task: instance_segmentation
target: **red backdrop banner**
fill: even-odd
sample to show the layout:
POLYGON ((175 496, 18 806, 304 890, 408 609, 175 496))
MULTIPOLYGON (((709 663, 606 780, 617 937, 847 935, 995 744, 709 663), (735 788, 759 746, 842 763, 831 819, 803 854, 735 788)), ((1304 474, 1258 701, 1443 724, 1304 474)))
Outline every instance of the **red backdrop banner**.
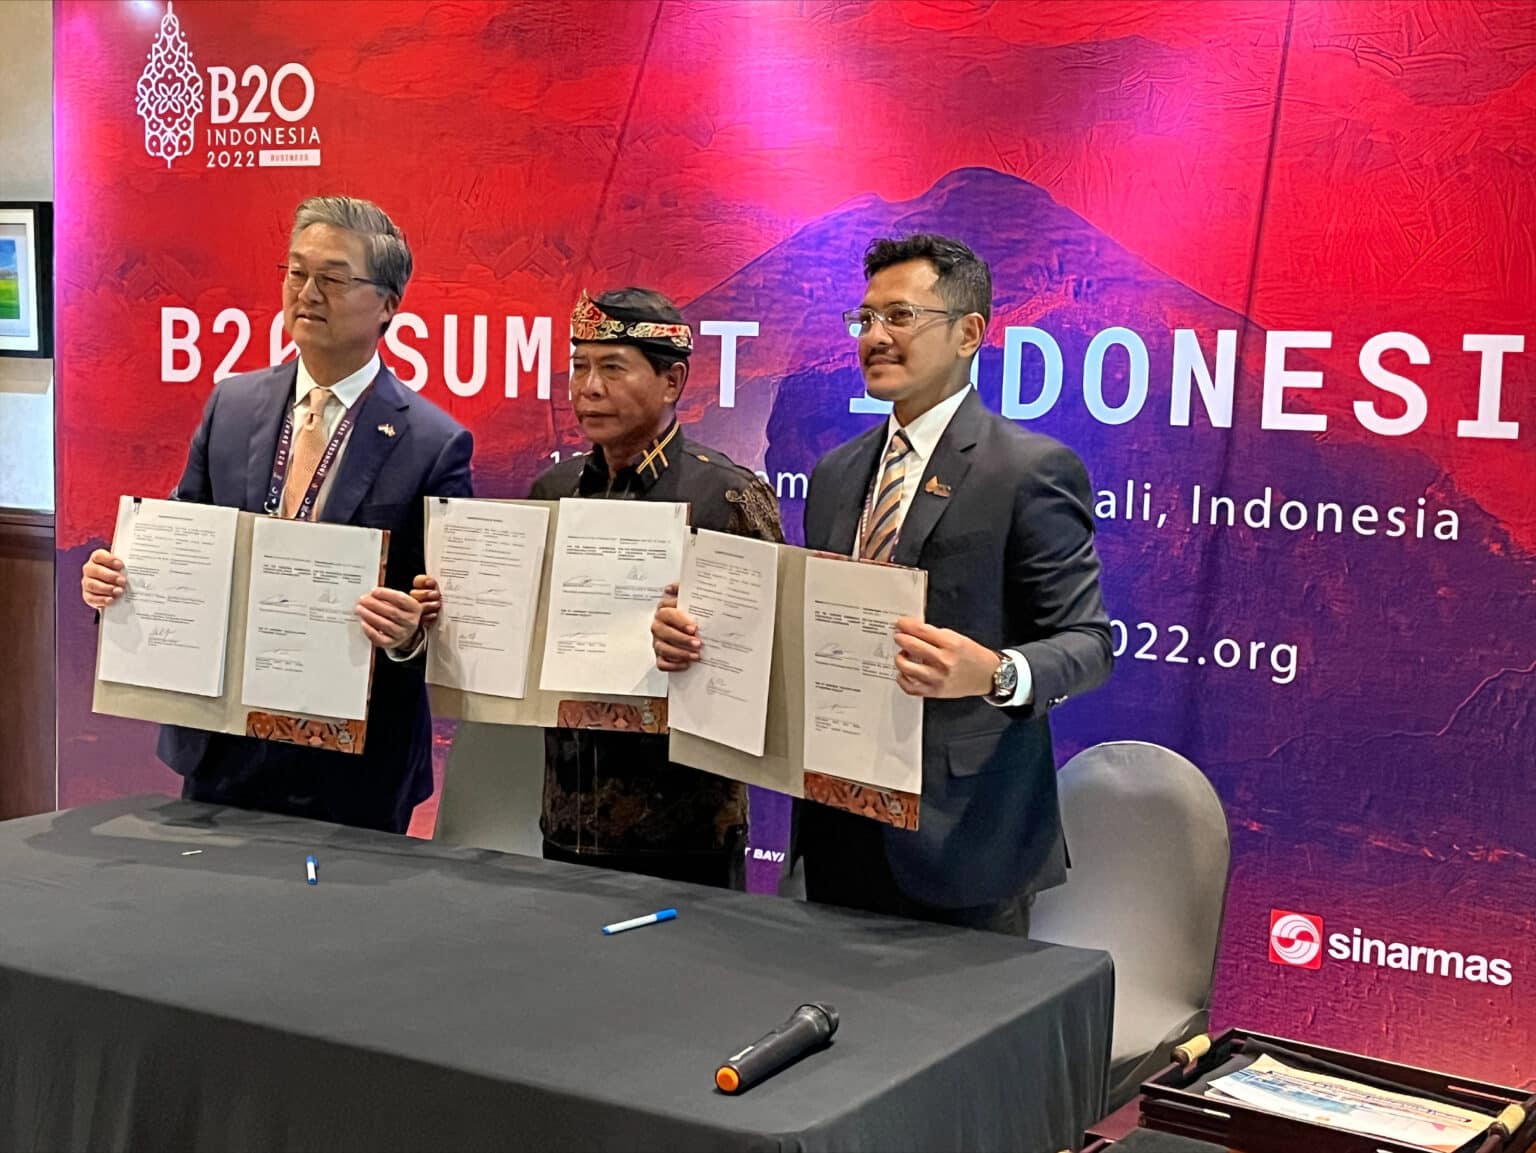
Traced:
MULTIPOLYGON (((378 200, 407 230, 418 268, 384 355, 402 378, 476 430, 478 491, 516 497, 551 460, 582 446, 563 398, 568 312, 579 291, 643 283, 677 298, 699 333, 700 352, 682 410, 692 434, 767 476, 797 539, 806 476, 818 455, 876 420, 838 314, 862 293, 858 256, 872 235, 925 228, 962 236, 992 262, 998 300, 976 381, 986 404, 1072 444, 1091 468, 1119 664, 1109 687, 1058 712, 1063 755, 1104 739, 1148 739, 1184 752, 1213 779, 1231 818, 1235 859, 1216 1000, 1217 1019, 1518 1083, 1536 1075, 1531 894, 1536 888, 1536 605, 1532 311, 1536 248, 1536 5, 1495 0, 1020 3, 333 3, 61 2, 56 5, 61 800, 67 804, 172 784, 146 728, 89 713, 94 629, 75 588, 80 559, 109 535, 117 495, 168 492, 214 380, 290 354, 274 320, 290 213, 305 195, 344 191, 378 200)), ((759 799, 753 852, 782 848, 782 808, 759 799)))

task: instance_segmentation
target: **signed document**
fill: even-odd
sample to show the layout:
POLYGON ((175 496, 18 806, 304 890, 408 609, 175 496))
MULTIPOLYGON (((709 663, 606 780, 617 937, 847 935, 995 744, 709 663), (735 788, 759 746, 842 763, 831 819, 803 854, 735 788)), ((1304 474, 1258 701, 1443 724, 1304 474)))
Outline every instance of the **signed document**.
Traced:
POLYGON ((530 647, 539 599, 549 515, 549 508, 480 500, 430 500, 426 542, 427 570, 438 579, 442 595, 442 613, 428 645, 427 678, 430 683, 489 695, 518 699, 526 697, 530 647))
POLYGON ((687 527, 687 504, 676 503, 565 498, 560 503, 548 604, 546 641, 539 687, 550 692, 661 697, 667 695, 667 675, 656 668, 649 626, 664 588, 679 579, 687 527))
POLYGON ((125 594, 102 611, 99 675, 102 680, 217 698, 223 693, 233 568, 239 512, 233 508, 123 496, 120 501, 112 551, 123 561, 127 584, 125 594))
POLYGON ((261 517, 253 528, 242 703, 250 708, 352 720, 366 720, 373 649, 354 612, 357 601, 379 584, 384 541, 382 530, 261 517))
POLYGON ((679 593, 679 607, 697 623, 702 644, 700 660, 687 671, 670 674, 669 713, 670 727, 758 756, 763 755, 777 598, 778 547, 766 541, 702 530, 688 542, 679 593))
POLYGON ((805 769, 880 788, 918 795, 922 790, 922 700, 904 693, 896 683, 894 622, 901 617, 924 617, 926 589, 921 570, 812 556, 806 560, 804 597, 805 769))

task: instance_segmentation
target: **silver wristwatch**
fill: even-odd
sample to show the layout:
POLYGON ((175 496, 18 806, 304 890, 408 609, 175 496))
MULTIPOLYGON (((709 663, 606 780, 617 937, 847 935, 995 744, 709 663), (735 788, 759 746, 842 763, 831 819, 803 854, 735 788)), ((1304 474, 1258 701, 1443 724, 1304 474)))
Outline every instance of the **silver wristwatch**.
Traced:
POLYGON ((1000 662, 993 674, 990 699, 997 704, 1005 704, 1011 701, 1017 690, 1019 681, 1019 671, 1012 657, 1005 654, 999 654, 1000 662))

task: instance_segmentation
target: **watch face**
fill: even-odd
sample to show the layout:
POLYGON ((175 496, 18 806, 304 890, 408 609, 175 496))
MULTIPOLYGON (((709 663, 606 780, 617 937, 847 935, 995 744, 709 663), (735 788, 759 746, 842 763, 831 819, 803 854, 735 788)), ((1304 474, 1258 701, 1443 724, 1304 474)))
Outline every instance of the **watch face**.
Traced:
POLYGON ((994 674, 994 695, 1002 700, 1012 696, 1017 687, 1018 679, 1018 670, 1012 660, 1005 660, 998 668, 994 674))

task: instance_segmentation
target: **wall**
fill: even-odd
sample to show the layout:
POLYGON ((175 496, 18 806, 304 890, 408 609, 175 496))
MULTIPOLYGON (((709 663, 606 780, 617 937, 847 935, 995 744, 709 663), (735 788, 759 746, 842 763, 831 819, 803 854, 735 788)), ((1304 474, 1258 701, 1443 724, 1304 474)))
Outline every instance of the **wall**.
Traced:
MULTIPOLYGON (((56 796, 56 733, 55 688, 53 361, 0 356, 0 589, 4 589, 6 617, 11 623, 7 653, 9 703, 0 713, 0 819, 52 809, 56 796)), ((0 5, 0 191, 0 201, 49 201, 53 200, 52 13, 48 0, 22 0, 0 5)))
MULTIPOLYGON (((53 200, 52 15, 49 0, 13 0, 0 6, 0 158, 0 201, 49 201, 53 200)), ((0 356, 0 507, 52 511, 54 507, 53 411, 53 361, 0 356)))

